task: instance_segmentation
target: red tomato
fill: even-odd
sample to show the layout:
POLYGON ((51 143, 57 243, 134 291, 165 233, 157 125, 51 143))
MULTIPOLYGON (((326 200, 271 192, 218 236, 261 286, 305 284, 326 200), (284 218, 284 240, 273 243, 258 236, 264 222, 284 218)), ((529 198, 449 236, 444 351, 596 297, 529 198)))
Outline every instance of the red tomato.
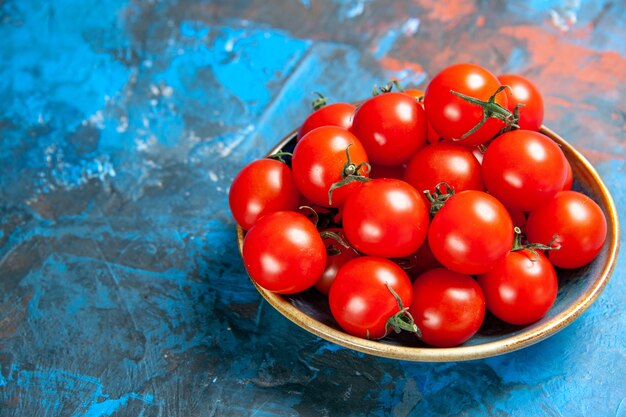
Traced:
POLYGON ((565 182, 563 188, 563 190, 571 190, 571 189, 573 185, 573 173, 571 165, 568 160, 566 165, 567 171, 567 173, 565 182))
POLYGON ((415 253, 405 258, 394 259, 407 273, 412 281, 422 274, 432 269, 438 268, 442 267, 441 263, 434 257, 426 238, 424 242, 415 253))
POLYGON ((456 192, 470 189, 479 190, 484 190, 481 168, 480 164, 473 154, 471 150, 466 147, 457 144, 445 142, 426 146, 417 152, 408 164, 405 175, 405 180, 415 188, 427 202, 426 197, 423 192, 427 190, 434 194, 436 185, 443 181, 453 187, 456 192))
POLYGON ((369 171, 363 164, 368 163, 368 157, 361 143, 354 135, 344 128, 332 126, 323 126, 311 131, 298 142, 294 150, 292 160, 292 169, 297 186, 301 193, 312 202, 321 206, 341 207, 348 195, 359 185, 356 181, 333 190, 332 196, 332 205, 329 201, 329 190, 332 185, 341 181, 350 169, 354 171, 359 166, 358 173, 367 177, 369 171), (349 153, 351 165, 348 167, 347 149, 349 153))
POLYGON ((341 102, 337 103, 332 103, 324 106, 310 114, 305 120, 299 129, 297 137, 297 142, 306 134, 316 128, 324 126, 333 126, 342 127, 348 130, 352 125, 353 115, 356 109, 356 105, 341 102))
POLYGON ((457 272, 470 275, 484 273, 490 270, 494 264, 502 259, 512 247, 514 236, 513 223, 505 207, 494 197, 482 191, 468 190, 454 195, 447 200, 431 222, 428 234, 428 242, 433 253, 439 262, 446 267, 457 272))
POLYGON ((380 178, 386 178, 403 179, 405 174, 406 166, 402 165, 387 166, 381 165, 371 164, 371 172, 369 177, 373 179, 380 178))
MULTIPOLYGON (((483 120, 484 113, 483 108, 451 93, 450 90, 484 101, 488 101, 501 85, 496 76, 481 66, 470 64, 456 64, 444 69, 433 78, 425 91, 424 104, 428 120, 434 129, 446 140, 459 140, 464 146, 473 146, 481 144, 494 137, 506 125, 503 121, 490 117, 477 131, 462 139, 465 134, 469 132, 483 120)), ((501 92, 495 98, 495 102, 506 109, 508 103, 506 95, 501 92)), ((496 110, 496 106, 491 106, 496 110)))
POLYGON ((484 292, 487 308, 491 313, 503 321, 516 325, 523 325, 532 323, 544 317, 555 301, 558 289, 558 282, 556 273, 550 261, 541 253, 533 253, 528 250, 520 250, 511 252, 490 271, 478 277, 478 282, 484 292))
MULTIPOLYGON (((429 122, 427 122, 427 140, 426 138, 428 144, 433 144, 438 143, 442 140, 438 132, 433 128, 429 122)), ((424 107, 423 102, 424 93, 422 90, 412 89, 406 89, 402 92, 409 95, 418 101, 422 107, 424 107)))
POLYGON ((549 200, 558 192, 562 190, 567 176, 567 161, 559 146, 548 137, 540 133, 527 130, 515 130, 502 134, 490 143, 484 155, 482 166, 484 181, 489 192, 503 202, 505 206, 526 211, 531 211, 549 200))
POLYGON ((380 94, 368 99, 359 106, 355 114, 351 131, 357 136, 364 146, 371 161, 381 165, 399 165, 408 161, 418 149, 424 145, 426 140, 427 126, 425 112, 419 103, 411 97, 405 94, 396 92, 389 92, 380 94))
POLYGON ((243 260, 249 275, 255 282, 265 289, 282 294, 290 294, 303 291, 311 287, 318 281, 324 270, 327 256, 325 246, 314 224, 302 214, 286 211, 281 211, 269 214, 260 219, 245 235, 242 252, 243 260))
POLYGON ((515 74, 505 74, 497 77, 501 84, 510 86, 511 90, 507 89, 505 90, 508 100, 507 108, 513 113, 517 104, 524 104, 519 109, 519 117, 518 126, 523 129, 538 131, 543 123, 544 113, 544 104, 542 95, 535 85, 525 77, 515 74))
POLYGON ((412 300, 412 286, 407 274, 397 265, 388 259, 368 256, 362 256, 348 262, 340 269, 330 290, 329 301, 331 312, 336 321, 346 332, 362 338, 377 339, 384 337, 388 332, 388 321, 395 315, 401 311, 398 301, 389 288, 390 286, 400 299, 403 307, 408 308, 412 300))
POLYGON ((404 181, 393 179, 375 179, 365 183, 348 197, 344 207, 343 226, 346 237, 352 246, 360 252, 369 255, 390 258, 409 256, 417 250, 424 241, 427 233, 429 217, 427 206, 415 189, 404 181))
POLYGON ((260 217, 272 212, 284 210, 294 210, 298 208, 299 193, 291 171, 287 165, 279 161, 271 159, 261 159, 253 162, 243 168, 233 180, 229 193, 229 204, 231 212, 235 220, 244 230, 248 230, 260 217))
MULTIPOLYGON (((360 256, 353 248, 346 248, 339 243, 332 237, 327 237, 323 239, 327 249, 327 258, 325 270, 320 278, 314 286, 317 290, 326 295, 328 295, 332 284, 340 268, 350 260, 360 256)), ((325 233, 329 231, 338 234, 341 238, 345 240, 345 237, 342 230, 338 228, 334 228, 324 230, 325 233)))
POLYGON ((548 244, 556 234, 557 237, 553 245, 560 245, 560 249, 547 252, 547 256, 555 266, 563 268, 576 268, 586 265, 596 257, 602 248, 606 239, 607 225, 605 216, 601 208, 589 197, 579 192, 573 191, 561 191, 552 199, 542 206, 530 213, 526 225, 526 232, 529 242, 548 244))
POLYGON ((429 271, 418 277, 413 284, 413 299, 409 310, 422 334, 421 339, 427 344, 438 347, 452 347, 463 343, 472 337, 479 329, 482 324, 485 313, 485 301, 482 290, 478 284, 472 277, 442 268, 438 268, 429 271))

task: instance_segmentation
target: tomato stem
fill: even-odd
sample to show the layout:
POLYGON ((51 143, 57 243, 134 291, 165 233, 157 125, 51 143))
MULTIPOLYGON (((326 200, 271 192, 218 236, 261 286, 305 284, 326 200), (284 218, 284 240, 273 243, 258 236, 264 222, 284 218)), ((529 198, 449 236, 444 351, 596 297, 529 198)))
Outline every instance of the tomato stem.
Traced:
POLYGON ((349 149, 352 144, 349 144, 346 148, 346 153, 347 161, 343 168, 341 173, 342 179, 329 187, 328 195, 329 201, 329 205, 332 205, 332 192, 336 189, 355 181, 358 182, 366 182, 371 179, 358 172, 364 167, 366 168, 365 174, 369 174, 371 170, 371 166, 368 162, 363 162, 357 165, 352 162, 350 156, 349 149))
POLYGON ((398 80, 393 80, 389 82, 386 85, 379 87, 375 84, 372 90, 372 96, 376 96, 380 94, 388 93, 392 91, 394 87, 395 87, 398 92, 403 92, 404 90, 398 80))
POLYGON ((341 237, 341 235, 336 232, 327 230, 328 231, 324 231, 320 232, 320 235, 322 239, 324 239, 329 238, 334 240, 340 245, 346 249, 352 249, 351 245, 345 240, 341 237))
POLYGON ((446 203, 448 199, 452 197, 455 193, 454 188, 445 182, 440 182, 435 186, 435 190, 434 195, 428 190, 424 190, 423 192, 430 203, 430 207, 429 211, 431 215, 436 215, 446 203), (444 187, 445 191, 441 191, 442 187, 444 187))
POLYGON ((387 320, 384 337, 388 335, 390 330, 393 330, 395 333, 399 333, 403 330, 413 333, 418 337, 421 337, 421 332, 415 323, 414 319, 408 310, 408 307, 404 307, 401 299, 399 296, 388 283, 385 283, 387 287, 394 297, 398 305, 399 311, 392 316, 387 320))
POLYGON ((519 227, 514 227, 515 237, 513 245, 511 251, 514 251, 527 250, 535 256, 530 260, 533 262, 537 261, 539 256, 537 251, 540 250, 544 251, 553 250, 559 250, 561 245, 557 243, 556 246, 552 246, 558 237, 559 236, 555 234, 547 245, 539 243, 531 243, 526 240, 526 236, 524 235, 519 227))
POLYGON ((293 155, 293 154, 289 152, 280 151, 267 156, 267 158, 272 159, 278 160, 283 163, 287 164, 287 163, 283 158, 283 157, 287 157, 291 158, 293 155))
POLYGON ((310 212, 310 215, 304 215, 311 220, 316 227, 318 226, 319 220, 319 215, 312 207, 305 205, 297 207, 300 210, 306 210, 310 212))
POLYGON ((516 128, 520 128, 517 124, 519 120, 519 111, 517 114, 511 112, 495 101, 496 96, 505 89, 510 89, 511 87, 507 85, 501 85, 496 91, 487 101, 482 100, 451 90, 450 93, 457 96, 470 103, 479 106, 483 109, 483 118, 476 125, 463 135, 457 140, 463 140, 477 131, 486 123, 489 118, 493 118, 503 121, 505 124, 505 129, 516 128))
POLYGON ((328 98, 321 93, 320 92, 316 92, 314 93, 318 96, 317 98, 313 100, 311 104, 314 111, 318 110, 325 106, 328 102, 328 98))

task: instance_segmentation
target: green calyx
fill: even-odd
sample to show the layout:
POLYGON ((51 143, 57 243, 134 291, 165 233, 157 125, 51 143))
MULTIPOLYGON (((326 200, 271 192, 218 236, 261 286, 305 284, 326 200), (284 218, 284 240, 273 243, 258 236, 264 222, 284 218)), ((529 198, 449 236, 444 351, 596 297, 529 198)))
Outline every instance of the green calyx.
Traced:
POLYGON ((474 127, 464 134, 457 140, 461 140, 465 139, 477 131, 486 123, 488 119, 492 118, 503 121, 505 124, 503 131, 509 130, 520 127, 517 124, 519 120, 519 109, 520 105, 516 106, 515 110, 513 113, 495 101, 496 96, 505 89, 511 89, 507 84, 499 87, 493 95, 486 101, 482 100, 451 90, 450 93, 472 104, 479 106, 483 109, 483 118, 474 127))
POLYGON ((352 182, 366 182, 370 180, 369 178, 360 173, 360 172, 364 166, 366 170, 365 173, 369 173, 371 171, 371 167, 369 163, 363 162, 357 165, 352 162, 350 156, 349 149, 352 144, 350 144, 346 149, 346 153, 347 161, 342 170, 341 176, 341 180, 331 185, 328 192, 328 201, 329 205, 332 205, 332 195, 333 191, 352 182))
POLYGON ((412 333, 421 338, 421 332, 415 323, 414 319, 408 310, 408 307, 404 307, 402 301, 399 296, 387 282, 386 285, 387 287, 397 301, 399 311, 392 316, 387 320, 384 337, 388 335, 392 329, 395 333, 399 333, 404 330, 412 333))
POLYGON ((423 191, 426 197, 430 203, 429 211, 431 215, 436 215, 441 209, 445 204, 447 200, 455 194, 454 188, 445 182, 440 182, 435 186, 435 190, 434 194, 427 190, 423 191), (443 187, 444 191, 441 191, 443 187))

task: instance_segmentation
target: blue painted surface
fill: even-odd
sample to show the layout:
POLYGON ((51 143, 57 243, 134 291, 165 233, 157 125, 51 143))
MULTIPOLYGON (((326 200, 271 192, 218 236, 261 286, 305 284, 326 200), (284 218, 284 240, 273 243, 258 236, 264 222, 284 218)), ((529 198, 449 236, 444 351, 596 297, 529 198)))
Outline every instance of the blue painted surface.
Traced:
POLYGON ((501 73, 515 71, 531 77, 546 95, 546 124, 564 136, 592 161, 613 193, 622 219, 626 218, 624 108, 626 77, 626 6, 621 2, 566 1, 498 2, 387 2, 370 0, 250 1, 25 1, 0 1, 0 229, 0 416, 334 416, 361 415, 626 416, 625 259, 620 255, 613 277, 596 303, 576 323, 541 343, 504 356, 464 363, 434 364, 408 363, 372 357, 330 344, 299 329, 263 302, 248 280, 238 254, 226 197, 230 181, 242 166, 261 155, 305 118, 314 91, 321 91, 337 101, 360 99, 393 76, 421 88, 437 70, 453 62, 472 60, 501 73))

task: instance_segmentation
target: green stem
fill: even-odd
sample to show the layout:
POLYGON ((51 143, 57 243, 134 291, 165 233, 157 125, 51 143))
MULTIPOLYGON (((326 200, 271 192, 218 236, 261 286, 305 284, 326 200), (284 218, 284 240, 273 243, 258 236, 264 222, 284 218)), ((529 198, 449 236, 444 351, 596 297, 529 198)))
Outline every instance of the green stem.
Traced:
POLYGON ((505 124, 506 128, 519 127, 517 124, 519 119, 519 115, 516 115, 495 101, 496 96, 505 89, 511 89, 507 84, 499 87, 493 95, 486 101, 451 90, 450 93, 472 104, 479 106, 483 109, 483 118, 473 127, 469 131, 462 135, 459 140, 463 140, 477 131, 486 123, 488 119, 492 118, 503 121, 505 124))
POLYGON ((341 173, 342 179, 329 187, 328 196, 329 205, 332 205, 332 195, 333 191, 352 182, 366 182, 371 179, 358 172, 365 166, 367 174, 371 171, 371 167, 369 163, 363 162, 357 165, 352 162, 350 156, 349 149, 352 144, 349 144, 346 148, 346 155, 347 161, 343 168, 341 173))
POLYGON ((384 338, 387 334, 388 336, 390 329, 399 334, 403 330, 408 331, 421 338, 421 332, 415 323, 414 319, 408 310, 408 307, 404 307, 401 299, 399 296, 387 282, 386 284, 387 287, 397 301, 399 311, 392 316, 387 320, 384 338))

